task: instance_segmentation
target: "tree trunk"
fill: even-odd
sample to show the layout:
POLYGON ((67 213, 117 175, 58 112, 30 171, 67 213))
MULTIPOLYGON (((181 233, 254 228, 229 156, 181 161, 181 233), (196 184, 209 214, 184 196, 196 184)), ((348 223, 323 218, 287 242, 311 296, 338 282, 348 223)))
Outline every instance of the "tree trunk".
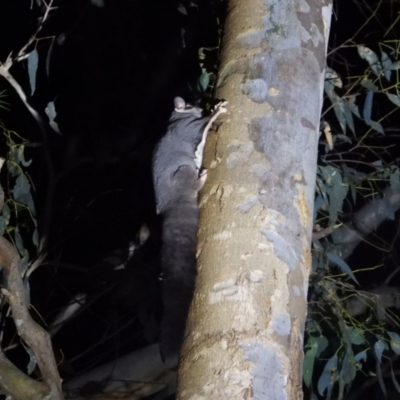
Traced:
POLYGON ((331 6, 330 1, 274 0, 230 0, 224 34, 220 72, 217 88, 217 98, 229 100, 228 112, 217 134, 209 134, 204 165, 210 171, 200 199, 201 217, 199 235, 198 277, 182 353, 179 380, 178 399, 302 399, 301 375, 303 336, 307 307, 307 293, 311 259, 310 249, 320 112, 322 100, 327 41, 330 26, 331 6))

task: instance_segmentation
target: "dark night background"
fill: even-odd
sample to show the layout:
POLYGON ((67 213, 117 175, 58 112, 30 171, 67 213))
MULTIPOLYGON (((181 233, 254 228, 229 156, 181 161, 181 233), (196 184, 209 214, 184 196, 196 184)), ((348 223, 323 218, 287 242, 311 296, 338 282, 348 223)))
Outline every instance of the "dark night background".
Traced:
MULTIPOLYGON (((202 91, 198 82, 202 73, 198 56, 199 48, 215 49, 219 42, 219 34, 223 21, 225 2, 218 0, 105 0, 105 7, 97 7, 87 0, 55 0, 55 6, 38 37, 43 39, 30 46, 29 51, 36 47, 39 53, 36 89, 28 102, 48 121, 44 111, 49 101, 54 101, 61 135, 49 129, 46 144, 36 123, 12 88, 0 76, 0 92, 5 88, 10 111, 0 109, 0 118, 8 130, 13 130, 36 146, 27 146, 26 158, 33 160, 27 171, 35 187, 34 195, 40 234, 49 223, 46 261, 29 279, 31 299, 37 319, 50 323, 60 309, 76 294, 85 293, 88 301, 82 311, 53 337, 59 359, 64 358, 60 371, 64 378, 102 364, 135 349, 156 341, 161 313, 159 271, 159 222, 155 215, 150 166, 154 145, 165 131, 175 95, 183 96, 186 101, 207 103, 212 90, 202 91), (138 234, 144 223, 149 229, 150 237, 123 269, 113 269, 127 260, 129 244, 138 240, 138 234), (55 193, 50 202, 46 197, 49 185, 49 167, 45 157, 46 150, 50 153, 55 176, 55 193)), ((2 0, 0 4, 0 62, 21 49, 36 30, 43 11, 36 1, 2 0)), ((365 20, 368 4, 342 0, 335 3, 329 51, 356 33, 365 20)), ((367 288, 384 277, 399 261, 395 250, 385 256, 366 245, 351 258, 359 266, 367 257, 369 264, 386 263, 385 270, 358 278, 367 288)), ((383 27, 391 25, 399 7, 386 1, 375 19, 355 36, 359 44, 368 40, 372 49, 382 37, 383 27)), ((330 55, 328 64, 344 75, 360 73, 367 67, 350 48, 330 55)), ((369 146, 398 144, 398 112, 385 121, 392 135, 370 137, 369 146)), ((382 245, 392 246, 398 227, 393 224, 384 224, 374 239, 382 245)), ((28 94, 30 89, 26 62, 18 62, 10 71, 28 94)), ((28 357, 20 346, 6 354, 24 371, 28 357)), ((14 341, 12 323, 7 317, 1 321, 4 331, 3 348, 14 341)), ((205 66, 208 72, 216 72, 219 52, 211 49, 207 54, 205 66)), ((367 151, 347 156, 354 161, 372 162, 376 156, 367 151)), ((383 162, 390 164, 396 159, 398 148, 378 154, 383 162)), ((335 127, 335 117, 331 111, 323 117, 335 127)), ((0 156, 4 157, 8 149, 1 141, 0 156)), ((344 211, 349 215, 356 209, 347 204, 344 211)), ((26 246, 33 256, 34 249, 27 238, 26 246)), ((377 112, 385 113, 384 102, 377 112)), ((364 205, 361 197, 356 207, 364 205)), ((2 170, 2 183, 6 173, 2 170)))
MULTIPOLYGON (((30 278, 30 293, 35 315, 48 323, 75 294, 87 294, 87 307, 54 336, 54 342, 62 351, 65 362, 64 376, 90 368, 157 340, 159 319, 161 314, 159 294, 159 222, 156 218, 150 168, 152 151, 157 140, 164 134, 175 95, 196 102, 211 94, 201 93, 198 82, 201 72, 197 51, 202 47, 213 48, 218 46, 218 23, 223 5, 220 1, 127 1, 123 0, 106 2, 105 7, 97 7, 87 0, 66 1, 58 0, 38 37, 43 39, 30 46, 29 51, 36 47, 39 53, 36 90, 28 101, 48 121, 44 111, 49 101, 55 101, 60 136, 49 128, 48 141, 45 145, 37 124, 13 90, 1 76, 0 91, 5 88, 10 111, 1 110, 1 119, 8 130, 13 130, 29 141, 41 146, 27 147, 26 158, 34 160, 27 171, 35 187, 34 195, 40 232, 44 233, 45 218, 50 219, 46 262, 30 278), (150 238, 134 255, 125 268, 115 271, 114 267, 126 261, 130 243, 137 241, 140 228, 145 223, 150 231, 150 238), (51 201, 52 213, 47 217, 49 203, 46 199, 49 182, 49 168, 45 158, 46 149, 50 152, 56 179, 55 194, 51 201)), ((0 3, 0 60, 5 60, 9 53, 19 51, 37 29, 37 22, 43 11, 36 2, 22 1, 8 0, 0 3)), ((10 71, 29 95, 30 89, 26 62, 19 62, 10 71)), ((208 71, 216 70, 217 51, 211 51, 206 60, 208 71)), ((18 350, 7 354, 24 369, 25 361, 18 350)), ((13 339, 10 332, 2 342, 5 347, 13 339)), ((2 143, 2 156, 6 155, 7 147, 2 143)), ((6 323, 5 332, 11 331, 6 323)))

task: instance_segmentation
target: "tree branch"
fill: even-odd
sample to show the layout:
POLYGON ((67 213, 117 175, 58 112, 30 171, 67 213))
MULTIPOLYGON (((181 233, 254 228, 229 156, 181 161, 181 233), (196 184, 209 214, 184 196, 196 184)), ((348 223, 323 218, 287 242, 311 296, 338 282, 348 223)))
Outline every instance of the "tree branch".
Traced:
MULTIPOLYGON (((10 305, 15 325, 19 335, 24 341, 34 352, 43 380, 47 385, 50 391, 50 397, 56 400, 63 399, 61 388, 61 382, 54 357, 49 333, 47 332, 33 320, 29 312, 29 301, 21 275, 19 268, 21 260, 17 251, 13 245, 6 239, 0 235, 0 264, 3 270, 6 286, 1 291, 7 299, 10 305)), ((35 393, 39 390, 36 381, 32 379, 20 372, 14 379, 8 379, 4 388, 17 398, 24 399, 36 399, 36 397, 17 397, 17 393, 24 390, 35 393), (21 379, 21 374, 25 376, 24 383, 30 387, 20 388, 21 379)), ((7 376, 17 369, 13 369, 6 363, 6 359, 3 355, 0 359, 1 363, 1 368, 7 376)), ((0 184, 0 199, 4 194, 0 184)), ((0 374, 1 378, 0 383, 3 384, 2 380, 6 377, 0 374)), ((44 398, 43 396, 37 399, 44 398)))
POLYGON ((0 386, 6 393, 11 395, 16 400, 27 400, 25 399, 40 400, 45 399, 49 392, 48 386, 42 382, 37 381, 29 377, 22 372, 9 361, 0 350, 0 386))
POLYGON ((341 256, 344 259, 348 258, 363 239, 364 239, 376 229, 383 222, 389 217, 388 212, 388 206, 395 212, 400 208, 400 194, 395 192, 389 187, 383 191, 383 197, 381 198, 370 202, 354 215, 352 223, 343 225, 336 231, 342 245, 341 256))

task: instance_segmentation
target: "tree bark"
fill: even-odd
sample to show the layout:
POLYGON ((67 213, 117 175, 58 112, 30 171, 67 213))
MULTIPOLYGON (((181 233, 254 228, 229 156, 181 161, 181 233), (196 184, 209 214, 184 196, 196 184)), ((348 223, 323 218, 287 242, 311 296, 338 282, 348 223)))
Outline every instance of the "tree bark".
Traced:
POLYGON ((217 134, 209 136, 204 164, 210 171, 200 199, 201 218, 199 233, 198 277, 181 358, 177 399, 302 399, 301 370, 304 326, 307 309, 307 293, 311 259, 310 250, 319 125, 323 88, 327 41, 330 26, 331 6, 330 1, 274 0, 230 0, 223 41, 220 74, 217 86, 217 98, 229 100, 228 113, 217 134))

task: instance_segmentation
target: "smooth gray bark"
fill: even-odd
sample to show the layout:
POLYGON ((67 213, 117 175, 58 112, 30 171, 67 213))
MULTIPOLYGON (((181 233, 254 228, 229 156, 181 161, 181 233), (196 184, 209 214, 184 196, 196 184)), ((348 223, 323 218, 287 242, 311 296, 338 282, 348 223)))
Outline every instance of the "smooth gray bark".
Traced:
POLYGON ((331 6, 330 1, 258 0, 230 0, 224 34, 220 72, 217 86, 217 98, 228 100, 228 112, 217 134, 209 136, 204 165, 210 172, 200 199, 201 215, 199 242, 198 276, 195 295, 188 324, 179 373, 178 399, 302 399, 301 376, 303 333, 307 308, 307 293, 311 259, 310 249, 319 124, 322 99, 327 41, 330 26, 331 6))

